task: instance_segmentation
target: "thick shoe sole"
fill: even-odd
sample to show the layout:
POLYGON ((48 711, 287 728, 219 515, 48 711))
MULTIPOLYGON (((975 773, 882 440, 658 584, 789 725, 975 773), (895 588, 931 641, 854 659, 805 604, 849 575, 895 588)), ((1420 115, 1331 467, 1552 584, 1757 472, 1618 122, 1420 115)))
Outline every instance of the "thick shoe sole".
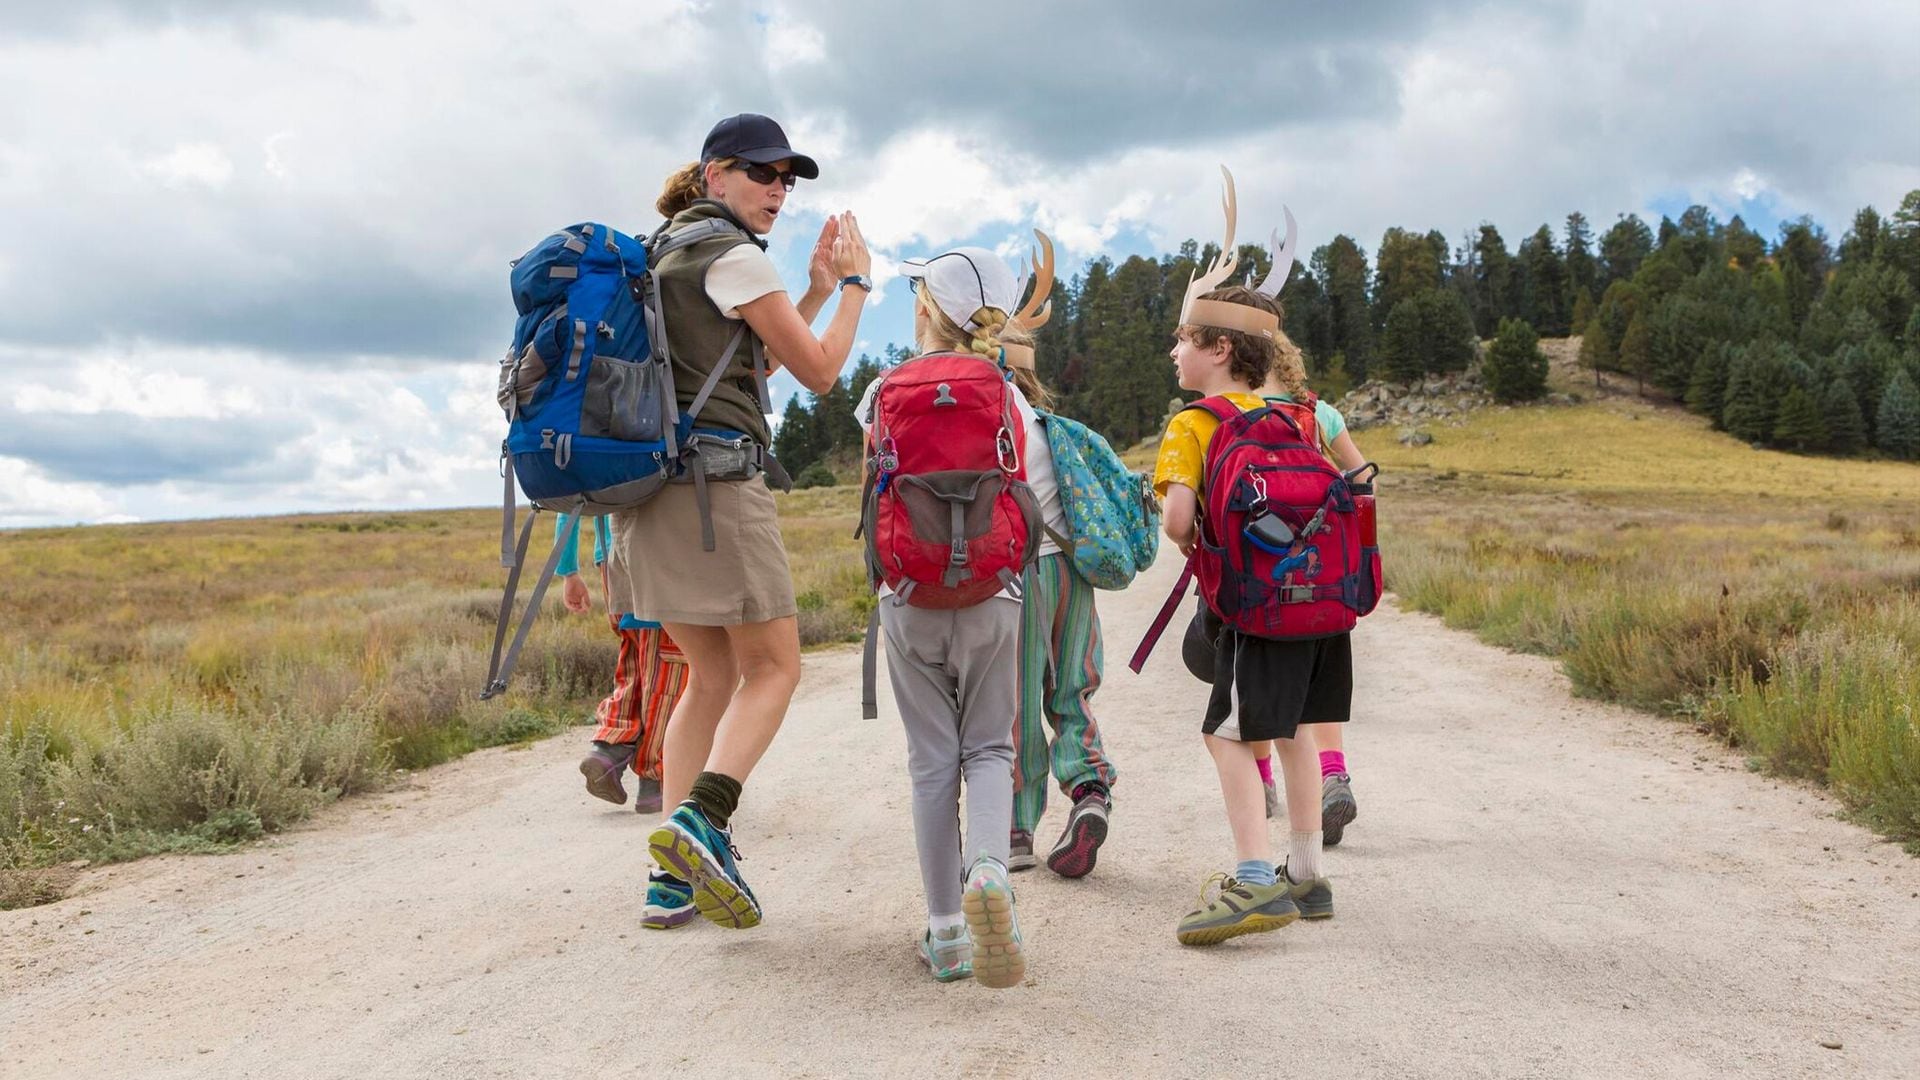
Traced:
POLYGON ((1177 939, 1182 945, 1205 946, 1217 944, 1236 937, 1281 929, 1299 918, 1298 910, 1281 915, 1267 915, 1254 912, 1232 923, 1196 929, 1177 931, 1177 939))
POLYGON ((649 852, 663 869, 691 885, 693 904, 701 916, 719 925, 732 929, 747 929, 758 925, 762 919, 757 904, 750 898, 710 861, 702 846, 669 823, 654 830, 649 839, 649 852))
POLYGON ((691 922, 699 913, 695 907, 689 906, 672 909, 648 907, 643 915, 642 928, 653 930, 670 930, 691 922))
POLYGON ((1357 802, 1351 798, 1342 798, 1323 805, 1322 820, 1324 846, 1337 846, 1343 838, 1344 829, 1357 818, 1357 802))
POLYGON ((1012 896, 1009 892, 990 885, 979 889, 969 888, 962 896, 963 913, 973 941, 973 979, 988 988, 1008 988, 1018 985, 1024 978, 1026 965, 1023 944, 1016 930, 1012 896))
POLYGON ((1095 868, 1098 850, 1106 838, 1109 826, 1107 817, 1096 814, 1086 814, 1069 825, 1070 833, 1048 856, 1048 868, 1060 876, 1070 878, 1084 877, 1095 868))
POLYGON ((620 771, 608 770, 598 761, 593 758, 588 758, 580 762, 579 770, 585 778, 587 791, 595 797, 622 806, 627 802, 628 796, 621 782, 620 771))
POLYGON ((1016 854, 1010 856, 1007 865, 1009 872, 1016 873, 1036 868, 1039 864, 1037 856, 1031 852, 1016 854))

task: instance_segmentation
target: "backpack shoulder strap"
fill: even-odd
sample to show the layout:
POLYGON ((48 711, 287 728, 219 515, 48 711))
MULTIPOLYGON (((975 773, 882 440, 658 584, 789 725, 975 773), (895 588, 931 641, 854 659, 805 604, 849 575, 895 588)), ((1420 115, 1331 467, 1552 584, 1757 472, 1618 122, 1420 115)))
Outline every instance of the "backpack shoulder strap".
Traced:
POLYGON ((1202 398, 1183 406, 1182 411, 1195 410, 1207 412, 1223 423, 1242 415, 1242 411, 1231 401, 1221 394, 1202 398))
POLYGON ((665 226, 655 233, 648 243, 649 265, 657 265, 658 261, 674 251, 723 235, 736 234, 745 242, 746 236, 736 225, 723 219, 711 218, 676 229, 665 226))

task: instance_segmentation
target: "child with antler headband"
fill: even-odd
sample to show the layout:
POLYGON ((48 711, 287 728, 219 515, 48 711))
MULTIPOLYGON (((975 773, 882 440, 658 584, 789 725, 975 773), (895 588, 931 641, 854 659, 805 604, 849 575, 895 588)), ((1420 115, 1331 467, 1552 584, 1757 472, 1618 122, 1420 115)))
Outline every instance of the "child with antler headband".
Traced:
MULTIPOLYGON (((1299 918, 1332 915, 1331 887, 1321 872, 1322 838, 1318 800, 1320 777, 1311 742, 1296 737, 1304 724, 1347 721, 1353 679, 1350 638, 1346 632, 1310 640, 1275 640, 1243 632, 1224 625, 1214 642, 1213 688, 1201 730, 1215 763, 1239 861, 1232 874, 1216 873, 1202 889, 1202 906, 1180 920, 1176 935, 1183 944, 1205 945, 1284 926, 1299 918), (1255 746, 1271 740, 1279 751, 1293 813, 1287 862, 1276 868, 1267 831, 1260 772, 1256 769, 1255 746)), ((1203 400, 1174 415, 1163 438, 1155 472, 1155 488, 1165 501, 1164 530, 1189 557, 1203 540, 1201 514, 1209 474, 1224 484, 1227 476, 1215 465, 1223 448, 1209 446, 1226 418, 1283 411, 1289 428, 1318 449, 1312 395, 1297 403, 1263 399, 1262 393, 1277 363, 1299 354, 1281 330, 1277 295, 1289 272, 1296 240, 1290 212, 1286 244, 1275 246, 1272 271, 1258 287, 1224 284, 1237 265, 1233 238, 1236 210, 1232 176, 1226 173, 1226 239, 1219 257, 1189 287, 1171 355, 1183 389, 1203 394, 1203 400)))
MULTIPOLYGON (((1029 300, 1009 323, 1023 335, 1001 343, 1008 373, 1027 406, 1028 476, 1041 502, 1045 532, 1038 556, 1023 576, 1023 621, 1020 650, 1020 711, 1015 723, 1015 797, 1009 868, 1017 872, 1039 866, 1033 839, 1048 802, 1049 772, 1072 804, 1062 831, 1045 856, 1046 866, 1061 877, 1078 878, 1091 873, 1108 832, 1112 788, 1117 774, 1090 706, 1103 674, 1102 638, 1093 585, 1076 567, 1062 489, 1073 482, 1052 458, 1052 440, 1073 422, 1052 416, 1053 396, 1037 374, 1035 349, 1023 338, 1049 321, 1055 260, 1051 240, 1036 229, 1035 284, 1029 300)), ((1080 498, 1101 497, 1088 490, 1080 498)))

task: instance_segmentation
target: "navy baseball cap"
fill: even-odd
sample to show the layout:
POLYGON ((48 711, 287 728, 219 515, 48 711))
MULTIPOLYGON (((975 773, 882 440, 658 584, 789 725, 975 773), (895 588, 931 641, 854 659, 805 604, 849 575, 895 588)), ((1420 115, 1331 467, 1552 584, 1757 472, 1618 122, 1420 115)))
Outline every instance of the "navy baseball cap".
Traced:
POLYGON ((791 159, 793 173, 802 179, 815 180, 819 175, 817 163, 811 158, 794 151, 788 144, 783 130, 775 121, 765 115, 745 113, 722 119, 709 131, 702 149, 701 162, 731 157, 755 164, 765 164, 791 159))

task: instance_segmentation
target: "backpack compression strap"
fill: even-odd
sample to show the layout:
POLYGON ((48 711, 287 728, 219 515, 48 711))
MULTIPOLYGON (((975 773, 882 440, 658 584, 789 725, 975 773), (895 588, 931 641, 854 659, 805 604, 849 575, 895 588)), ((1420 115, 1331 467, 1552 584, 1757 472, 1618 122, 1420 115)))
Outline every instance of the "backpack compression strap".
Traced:
POLYGON ((1184 598, 1194 575, 1192 559, 1189 559, 1167 600, 1153 621, 1129 662, 1129 668, 1137 674, 1141 673, 1144 664, 1164 632, 1184 598))
POLYGON ((502 651, 525 556, 540 508, 534 506, 520 535, 511 570, 499 610, 487 684, 480 695, 482 701, 504 692, 560 559, 567 546, 577 543, 580 516, 576 507, 571 526, 564 541, 556 542, 541 572, 517 631, 503 658, 502 651))

